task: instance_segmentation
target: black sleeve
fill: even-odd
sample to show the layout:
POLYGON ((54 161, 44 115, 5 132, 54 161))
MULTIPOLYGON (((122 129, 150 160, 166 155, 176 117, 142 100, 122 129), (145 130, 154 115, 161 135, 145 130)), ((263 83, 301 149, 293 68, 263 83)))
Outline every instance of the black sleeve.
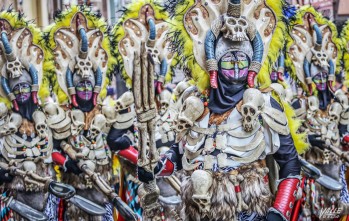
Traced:
POLYGON ((53 138, 53 150, 60 152, 62 152, 61 146, 60 146, 62 141, 64 140, 58 140, 53 138))
MULTIPOLYGON (((295 148, 293 140, 291 134, 285 135, 283 135, 279 134, 280 143, 280 147, 278 151, 274 154, 274 158, 278 164, 280 168, 279 175, 280 179, 287 178, 285 177, 291 176, 300 175, 301 166, 298 158, 298 154, 295 148)), ((284 111, 281 107, 278 102, 271 98, 271 103, 272 107, 281 111, 284 111)))
POLYGON ((130 128, 124 129, 117 129, 113 127, 112 127, 107 137, 107 143, 111 150, 115 151, 127 149, 131 144, 132 143, 130 139, 126 136, 122 136, 125 134, 126 134, 129 129, 130 128))
POLYGON ((177 143, 176 143, 171 146, 170 150, 168 150, 165 154, 166 158, 167 158, 172 161, 175 164, 175 168, 178 170, 182 170, 182 160, 183 154, 180 154, 179 148, 179 144, 177 143))
POLYGON ((342 137, 348 133, 348 125, 344 125, 339 123, 338 127, 339 129, 339 133, 341 137, 342 137))

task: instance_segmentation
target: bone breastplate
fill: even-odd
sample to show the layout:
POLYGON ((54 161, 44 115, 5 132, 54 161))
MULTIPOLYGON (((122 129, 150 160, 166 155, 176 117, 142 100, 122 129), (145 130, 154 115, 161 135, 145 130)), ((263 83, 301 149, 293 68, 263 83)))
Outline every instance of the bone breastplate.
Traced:
POLYGON ((109 163, 109 159, 111 158, 111 153, 108 146, 107 145, 106 140, 106 136, 104 133, 100 133, 96 138, 96 141, 91 141, 88 139, 83 135, 73 136, 70 138, 70 142, 74 149, 82 158, 86 160, 90 160, 99 165, 105 165, 109 163))
MULTIPOLYGON (((269 127, 266 122, 263 126, 259 123, 251 132, 246 132, 242 125, 242 118, 237 108, 234 108, 226 119, 220 125, 209 125, 209 119, 211 114, 207 114, 201 121, 196 123, 185 138, 185 142, 181 143, 184 152, 184 156, 182 159, 183 168, 186 170, 193 170, 199 167, 201 167, 207 170, 213 170, 231 168, 237 168, 242 165, 251 163, 264 158, 267 154, 271 154, 276 152, 280 146, 279 134, 269 127)), ((266 105, 270 104, 270 98, 267 94, 265 97, 266 105)))
POLYGON ((173 118, 171 115, 169 110, 167 110, 165 114, 161 116, 158 116, 157 123, 155 138, 157 141, 161 139, 161 143, 165 144, 170 142, 174 142, 175 140, 175 134, 172 128, 171 129, 173 118))
POLYGON ((50 157, 52 150, 52 139, 48 137, 46 138, 41 138, 33 133, 33 137, 28 137, 27 135, 19 133, 8 135, 3 138, 3 147, 1 150, 2 154, 7 161, 13 160, 18 161, 28 160, 32 160, 40 158, 46 159, 46 158, 50 157))

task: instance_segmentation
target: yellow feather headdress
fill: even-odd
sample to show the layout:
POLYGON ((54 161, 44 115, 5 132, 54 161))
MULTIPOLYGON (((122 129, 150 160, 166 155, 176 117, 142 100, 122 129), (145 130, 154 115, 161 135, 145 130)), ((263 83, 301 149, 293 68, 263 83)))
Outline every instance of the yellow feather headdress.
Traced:
MULTIPOLYGON (((309 91, 305 83, 304 85, 304 80, 301 80, 301 73, 303 65, 296 67, 294 63, 296 61, 303 62, 302 58, 298 54, 294 55, 295 51, 293 47, 300 48, 299 43, 305 43, 309 40, 302 32, 303 30, 299 31, 301 27, 305 32, 308 28, 304 21, 304 16, 308 13, 313 14, 315 22, 319 25, 320 29, 322 29, 323 33, 331 32, 329 38, 333 43, 335 47, 333 53, 333 57, 336 62, 336 74, 339 73, 340 68, 340 59, 337 59, 342 57, 342 48, 341 39, 337 38, 338 34, 337 29, 334 23, 327 19, 323 17, 321 13, 317 12, 313 7, 309 6, 304 6, 297 10, 296 14, 290 22, 290 28, 289 26, 290 33, 287 34, 285 61, 285 65, 293 79, 297 80, 300 85, 304 91, 309 91), (291 35, 297 33, 302 42, 296 42, 291 35)), ((303 56, 310 50, 310 46, 305 47, 307 51, 300 51, 303 56)), ((318 93, 314 84, 313 87, 314 94, 318 93)))
MULTIPOLYGON (((195 6, 199 4, 199 1, 195 2, 194 0, 183 0, 175 6, 172 18, 170 21, 172 32, 176 41, 177 45, 173 46, 181 51, 179 61, 180 64, 187 67, 191 70, 192 77, 196 83, 196 85, 200 91, 207 89, 209 86, 209 78, 208 74, 195 58, 194 53, 194 43, 183 22, 185 14, 195 6)), ((269 46, 264 50, 268 50, 267 54, 264 57, 261 70, 258 74, 258 82, 261 88, 266 88, 271 84, 270 73, 273 65, 276 61, 285 42, 284 36, 286 32, 286 26, 283 20, 284 20, 283 11, 284 1, 280 1, 266 0, 260 7, 268 8, 275 17, 275 21, 271 21, 270 24, 274 26, 272 32, 272 37, 269 41, 269 46)), ((257 12, 254 16, 261 17, 257 12)), ((223 1, 217 4, 222 4, 223 1)))
MULTIPOLYGON (((51 55, 49 50, 46 50, 43 39, 43 35, 39 28, 37 28, 35 24, 29 21, 25 18, 23 14, 16 12, 11 9, 3 11, 0 12, 0 21, 2 20, 5 25, 10 25, 10 27, 14 32, 19 33, 26 28, 31 33, 26 33, 24 37, 29 37, 29 45, 24 44, 22 45, 18 42, 19 51, 23 51, 24 47, 28 47, 26 52, 29 58, 30 50, 36 50, 37 61, 36 68, 39 68, 38 73, 39 83, 38 81, 39 87, 38 96, 42 104, 50 94, 49 85, 49 69, 53 66, 53 62, 49 59, 51 55)), ((6 104, 8 108, 11 108, 11 103, 7 96, 0 96, 0 101, 6 104)), ((3 72, 7 69, 2 68, 5 63, 1 62, 1 68, 3 72)), ((10 40, 13 37, 9 36, 10 40)), ((6 59, 0 58, 4 61, 6 59)), ((17 53, 15 56, 19 56, 17 53)), ((33 61, 30 58, 29 61, 33 61)), ((0 88, 1 92, 2 90, 1 86, 0 88)), ((31 58, 35 59, 36 57, 31 58)))
MULTIPOLYGON (((132 53, 130 49, 125 47, 122 41, 126 41, 125 38, 132 39, 129 41, 140 41, 144 36, 140 33, 137 32, 133 39, 129 38, 129 31, 125 30, 126 21, 132 21, 132 26, 126 28, 133 29, 133 28, 141 30, 144 29, 145 32, 148 32, 145 25, 144 16, 141 11, 145 6, 149 5, 154 12, 155 25, 161 24, 159 28, 159 32, 156 37, 155 42, 159 39, 165 37, 163 45, 158 47, 163 47, 165 57, 170 58, 169 67, 167 70, 165 77, 165 81, 170 82, 173 74, 172 67, 176 65, 177 61, 175 58, 175 54, 171 52, 170 48, 165 45, 168 43, 167 33, 168 25, 167 23, 168 19, 168 14, 156 1, 150 0, 135 0, 127 6, 118 22, 114 26, 111 32, 111 41, 114 46, 112 53, 115 58, 116 58, 117 62, 115 69, 121 73, 126 82, 126 84, 130 89, 132 82, 129 72, 127 73, 129 66, 132 66, 132 55, 127 53, 132 53), (125 57, 129 56, 130 64, 125 64, 125 57)), ((131 42, 131 47, 133 47, 135 42, 131 42)), ((140 42, 136 42, 137 45, 140 42)), ((154 47, 157 49, 157 46, 154 47)))
POLYGON ((346 87, 349 87, 349 19, 344 26, 341 33, 342 49, 343 53, 342 59, 341 59, 343 63, 344 73, 345 77, 344 75, 345 80, 344 83, 346 87))
MULTIPOLYGON (((102 89, 99 96, 102 99, 106 97, 107 92, 106 88, 109 82, 108 76, 113 70, 112 68, 116 61, 110 52, 111 46, 109 36, 109 32, 107 24, 105 20, 101 17, 95 13, 91 11, 91 8, 83 5, 79 6, 72 6, 68 9, 59 14, 56 15, 55 22, 46 28, 45 27, 46 39, 46 46, 52 51, 57 47, 57 43, 54 35, 58 30, 63 29, 70 29, 72 20, 77 13, 81 13, 86 19, 86 25, 88 29, 99 30, 102 34, 102 36, 97 36, 102 38, 100 43, 95 47, 100 47, 102 52, 97 52, 102 54, 102 58, 98 57, 101 61, 103 76, 102 89)), ((57 61, 55 61, 56 67, 50 72, 56 73, 51 75, 50 81, 52 82, 54 92, 58 98, 58 102, 62 104, 67 103, 69 99, 67 94, 62 88, 58 82, 57 75, 57 61)), ((57 53, 54 58, 52 57, 51 59, 57 59, 57 53)), ((93 44, 90 41, 89 44, 93 44)))

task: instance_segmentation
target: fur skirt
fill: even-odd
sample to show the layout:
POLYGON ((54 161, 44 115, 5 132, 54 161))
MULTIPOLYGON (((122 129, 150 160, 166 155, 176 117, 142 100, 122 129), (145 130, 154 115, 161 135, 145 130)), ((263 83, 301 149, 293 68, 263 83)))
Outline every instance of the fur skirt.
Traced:
POLYGON ((192 197, 195 192, 192 180, 190 176, 186 177, 182 182, 182 200, 183 204, 181 210, 181 216, 184 221, 199 221, 203 220, 218 221, 232 221, 238 219, 238 213, 243 212, 249 214, 256 213, 260 216, 265 216, 271 205, 272 200, 272 196, 266 176, 268 170, 260 165, 254 165, 252 164, 246 167, 241 167, 236 171, 243 176, 243 180, 240 183, 240 193, 235 191, 236 188, 229 177, 230 173, 228 172, 212 172, 212 178, 213 178, 211 187, 209 189, 209 194, 211 197, 210 207, 209 212, 203 213, 199 205, 194 201, 192 197), (242 204, 246 204, 245 206, 241 207, 242 204))

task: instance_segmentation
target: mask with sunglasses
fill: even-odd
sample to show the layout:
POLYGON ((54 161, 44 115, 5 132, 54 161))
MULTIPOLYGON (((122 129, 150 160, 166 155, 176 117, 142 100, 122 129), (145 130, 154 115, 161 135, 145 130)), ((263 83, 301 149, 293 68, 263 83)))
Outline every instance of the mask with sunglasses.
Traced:
POLYGON ((246 78, 248 74, 248 70, 250 62, 248 57, 245 53, 238 51, 233 51, 225 54, 220 61, 219 65, 220 67, 220 72, 221 74, 227 81, 232 82, 242 81, 246 80, 246 78))
POLYGON ((80 81, 77 85, 76 87, 77 95, 81 100, 89 101, 92 97, 93 93, 93 86, 91 82, 89 81, 80 81))
POLYGON ((313 77, 313 82, 315 83, 317 90, 321 91, 325 91, 327 86, 328 78, 328 76, 326 72, 321 72, 317 74, 313 77))
POLYGON ((13 88, 13 92, 15 96, 16 100, 19 104, 25 104, 31 97, 31 88, 30 84, 26 83, 19 83, 13 88))

